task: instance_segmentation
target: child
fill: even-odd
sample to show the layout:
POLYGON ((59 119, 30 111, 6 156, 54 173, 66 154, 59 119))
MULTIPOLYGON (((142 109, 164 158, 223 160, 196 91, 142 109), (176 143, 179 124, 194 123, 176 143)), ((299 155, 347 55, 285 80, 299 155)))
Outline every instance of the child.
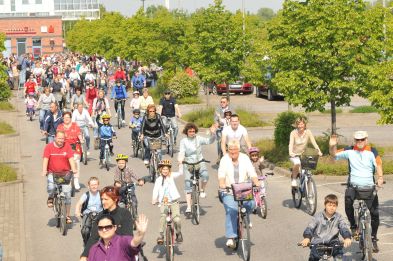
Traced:
MULTIPOLYGON (((158 165, 159 171, 161 175, 156 179, 153 191, 152 204, 159 203, 161 212, 160 223, 159 237, 157 239, 157 244, 162 245, 164 241, 164 233, 166 218, 166 203, 171 203, 172 216, 176 231, 176 241, 179 243, 183 242, 183 239, 181 231, 181 223, 180 218, 179 201, 180 195, 177 189, 174 179, 182 175, 182 172, 171 172, 171 162, 168 160, 161 160, 158 165)), ((182 170, 183 168, 179 166, 179 170, 182 170)))
POLYGON ((266 168, 268 168, 269 169, 268 174, 271 174, 275 166, 272 164, 266 161, 262 155, 260 158, 259 154, 260 150, 256 147, 251 147, 249 150, 249 156, 252 163, 258 176, 259 177, 264 176, 263 172, 261 171, 266 168))
POLYGON ((109 143, 110 151, 111 156, 113 156, 113 147, 112 138, 116 136, 116 132, 115 132, 113 127, 110 123, 110 118, 112 117, 108 114, 104 114, 101 118, 102 118, 103 123, 97 122, 99 127, 99 131, 98 129, 100 140, 100 160, 99 165, 103 165, 104 154, 105 146, 108 142, 109 143))
POLYGON ((220 126, 224 126, 222 127, 229 126, 230 124, 230 120, 232 113, 232 112, 228 110, 229 111, 225 111, 224 113, 224 117, 223 118, 219 118, 220 124, 220 126))
MULTIPOLYGON (((120 203, 125 203, 126 194, 127 190, 127 185, 131 184, 132 183, 138 183, 138 185, 142 186, 144 185, 144 181, 143 179, 139 179, 132 169, 126 166, 126 165, 128 161, 128 155, 118 154, 116 158, 117 166, 119 167, 115 170, 114 179, 114 186, 119 188, 120 198, 120 203)), ((131 197, 134 204, 132 207, 133 207, 135 215, 137 215, 137 210, 138 202, 134 190, 132 190, 131 193, 131 197)))
POLYGON ((140 103, 139 96, 140 96, 138 91, 134 91, 133 93, 133 97, 130 103, 130 106, 132 110, 139 109, 140 109, 140 103))
MULTIPOLYGON (((312 220, 308 225, 303 234, 304 239, 301 243, 302 247, 307 247, 310 243, 315 246, 311 248, 310 254, 309 261, 320 260, 321 257, 318 253, 316 246, 317 244, 321 244, 333 246, 339 243, 339 233, 344 239, 344 248, 351 246, 351 232, 348 227, 343 216, 336 212, 338 204, 338 200, 337 196, 333 194, 330 194, 325 197, 325 203, 324 201, 325 208, 323 211, 319 212, 314 216, 312 220)), ((332 253, 333 257, 339 257, 343 255, 343 252, 341 247, 334 248, 332 253)))
POLYGON ((143 119, 144 118, 140 117, 140 110, 138 109, 134 109, 133 112, 133 117, 131 117, 131 118, 129 126, 132 130, 131 136, 132 140, 132 141, 137 140, 140 133, 142 123, 143 119))
POLYGON ((30 115, 29 114, 32 110, 33 114, 34 115, 35 115, 35 111, 34 108, 37 104, 37 100, 34 97, 34 93, 29 93, 26 99, 25 98, 26 110, 26 115, 30 115))

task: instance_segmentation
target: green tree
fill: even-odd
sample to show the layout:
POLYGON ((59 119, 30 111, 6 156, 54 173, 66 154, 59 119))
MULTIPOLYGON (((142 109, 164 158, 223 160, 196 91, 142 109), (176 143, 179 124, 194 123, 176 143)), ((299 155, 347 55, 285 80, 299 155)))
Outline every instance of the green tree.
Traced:
POLYGON ((355 1, 339 0, 311 0, 302 3, 294 0, 286 0, 284 4, 282 13, 277 16, 269 31, 269 38, 272 43, 272 61, 273 68, 276 72, 273 82, 286 97, 287 101, 293 105, 305 107, 306 111, 325 111, 325 105, 330 103, 331 109, 331 125, 332 133, 336 133, 336 107, 349 104, 352 96, 356 93, 360 93, 365 81, 371 73, 368 67, 374 65, 382 56, 383 45, 382 12, 369 11, 362 0, 355 1))
MULTIPOLYGON (((6 66, 2 63, 0 63, 0 101, 6 101, 11 97, 11 93, 9 85, 7 83, 7 70, 6 66)), ((5 35, 2 33, 0 33, 0 53, 4 51, 6 49, 4 44, 5 42, 5 35)))
POLYGON ((269 8, 260 8, 257 12, 257 16, 263 20, 263 21, 267 21, 272 19, 275 15, 275 14, 273 10, 269 8))

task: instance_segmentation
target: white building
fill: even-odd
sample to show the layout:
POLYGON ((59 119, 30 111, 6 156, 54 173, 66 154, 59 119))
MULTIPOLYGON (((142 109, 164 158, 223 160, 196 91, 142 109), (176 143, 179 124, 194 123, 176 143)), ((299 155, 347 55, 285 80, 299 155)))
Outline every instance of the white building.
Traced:
POLYGON ((62 20, 77 20, 83 17, 89 20, 99 19, 99 0, 0 0, 0 17, 5 17, 46 16, 62 16, 62 20))

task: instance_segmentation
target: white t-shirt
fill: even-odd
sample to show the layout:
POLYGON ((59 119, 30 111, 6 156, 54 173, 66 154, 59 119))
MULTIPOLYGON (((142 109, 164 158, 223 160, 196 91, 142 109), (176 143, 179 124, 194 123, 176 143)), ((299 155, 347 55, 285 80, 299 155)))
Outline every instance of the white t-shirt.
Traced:
POLYGON ((226 140, 226 144, 227 143, 231 140, 235 139, 239 141, 240 142, 244 137, 248 135, 248 133, 245 127, 239 124, 238 128, 235 130, 232 129, 231 126, 225 126, 223 129, 222 133, 223 137, 225 134, 227 138, 226 140))

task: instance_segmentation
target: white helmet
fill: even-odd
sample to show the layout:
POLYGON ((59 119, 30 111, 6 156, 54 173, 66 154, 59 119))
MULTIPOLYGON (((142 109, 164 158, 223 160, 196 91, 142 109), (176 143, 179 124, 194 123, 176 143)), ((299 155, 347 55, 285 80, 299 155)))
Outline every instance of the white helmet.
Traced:
POLYGON ((365 131, 356 131, 353 135, 354 139, 363 139, 368 138, 368 133, 365 131))

